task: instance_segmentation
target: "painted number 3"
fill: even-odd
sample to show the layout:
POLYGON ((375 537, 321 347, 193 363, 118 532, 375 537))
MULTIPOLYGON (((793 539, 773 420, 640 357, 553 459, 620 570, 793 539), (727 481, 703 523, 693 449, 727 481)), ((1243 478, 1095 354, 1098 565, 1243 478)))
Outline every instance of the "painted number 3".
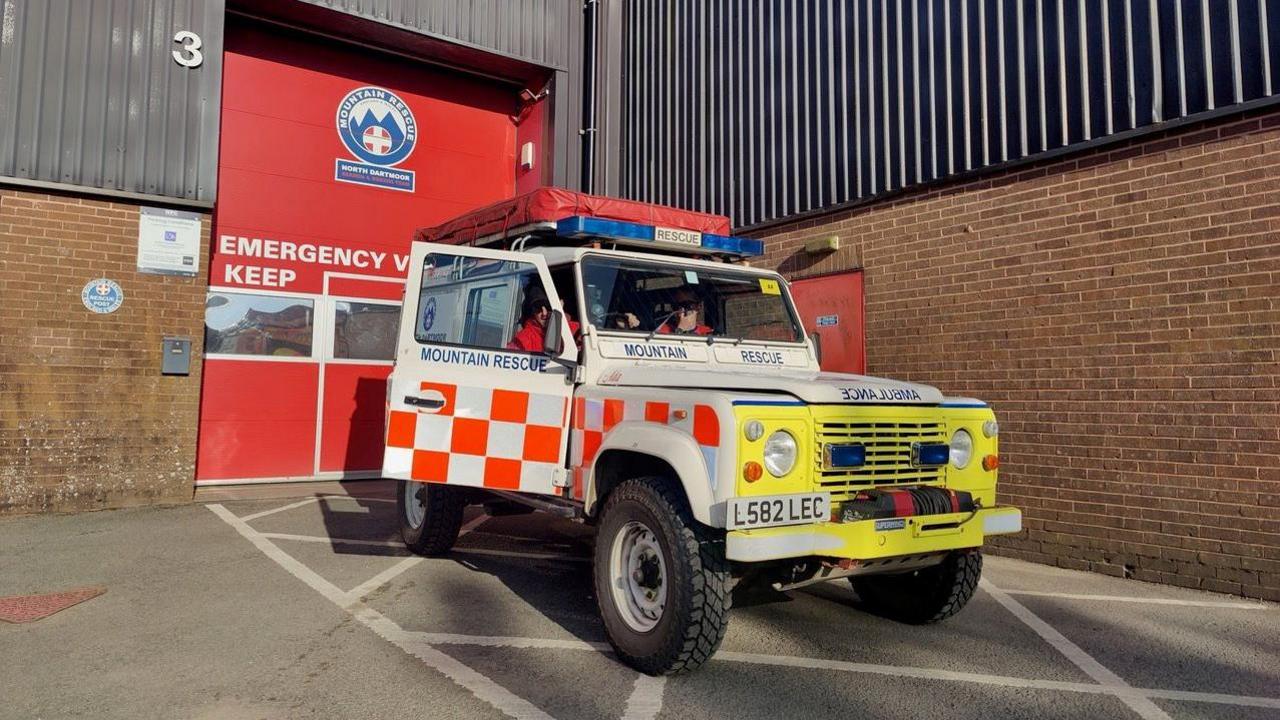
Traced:
POLYGON ((187 68, 194 68, 200 66, 203 61, 203 56, 200 50, 202 43, 200 36, 193 32, 187 30, 183 30, 176 33, 173 38, 174 43, 182 43, 182 48, 173 50, 171 54, 175 62, 187 68))

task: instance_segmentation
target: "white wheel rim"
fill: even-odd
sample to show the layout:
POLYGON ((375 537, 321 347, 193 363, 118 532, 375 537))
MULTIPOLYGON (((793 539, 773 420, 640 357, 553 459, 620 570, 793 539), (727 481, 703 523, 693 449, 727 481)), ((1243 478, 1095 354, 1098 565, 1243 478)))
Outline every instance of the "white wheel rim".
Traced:
POLYGON ((414 481, 405 481, 403 490, 404 496, 405 518, 410 527, 416 529, 421 527, 425 519, 426 514, 425 501, 421 496, 420 492, 425 490, 424 484, 414 481))
POLYGON ((634 631, 647 632, 653 629, 661 619, 667 598, 665 563, 657 538, 651 530, 641 523, 633 521, 623 526, 614 536, 609 557, 610 585, 615 606, 625 623, 634 631))

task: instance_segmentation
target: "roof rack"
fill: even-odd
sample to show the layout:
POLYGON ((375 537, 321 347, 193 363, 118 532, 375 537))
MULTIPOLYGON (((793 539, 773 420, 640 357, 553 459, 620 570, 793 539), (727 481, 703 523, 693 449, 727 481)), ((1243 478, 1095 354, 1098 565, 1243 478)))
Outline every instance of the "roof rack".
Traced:
POLYGON ((588 195, 555 188, 542 188, 532 192, 476 210, 437 226, 419 230, 414 237, 418 241, 510 249, 523 249, 532 245, 580 246, 607 242, 618 247, 678 254, 719 257, 733 260, 763 255, 763 241, 729 235, 729 221, 727 217, 632 201, 588 195))

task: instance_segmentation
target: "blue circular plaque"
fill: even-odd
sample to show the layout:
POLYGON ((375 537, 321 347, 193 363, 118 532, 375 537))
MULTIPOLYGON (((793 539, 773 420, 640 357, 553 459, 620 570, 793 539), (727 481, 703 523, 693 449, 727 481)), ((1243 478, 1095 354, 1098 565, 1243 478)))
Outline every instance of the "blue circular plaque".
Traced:
POLYGON ((124 299, 123 289, 114 281, 106 278, 99 278, 88 282, 84 287, 81 294, 82 301, 86 308, 92 312, 100 314, 114 313, 122 304, 124 299))

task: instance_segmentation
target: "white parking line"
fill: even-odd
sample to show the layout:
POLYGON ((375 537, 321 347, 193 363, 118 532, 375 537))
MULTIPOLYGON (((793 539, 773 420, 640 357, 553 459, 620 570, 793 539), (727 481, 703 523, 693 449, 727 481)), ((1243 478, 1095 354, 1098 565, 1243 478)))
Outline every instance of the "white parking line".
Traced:
MULTIPOLYGON (((1124 695, 1207 703, 1280 709, 1280 698, 1136 687, 1118 688, 1094 683, 1048 680, 904 666, 886 665, 790 656, 768 655, 720 650, 714 657, 713 662, 735 662, 758 665, 824 670, 905 678, 959 682, 1015 688, 1046 690, 1098 695, 1124 695)), ((410 635, 431 645, 465 645, 527 649, 550 649, 613 653, 608 643, 577 640, 465 635, 460 634, 405 631, 410 635)))
POLYGON ((490 516, 486 514, 481 514, 462 526, 459 531, 459 538, 469 533, 490 519, 490 516))
MULTIPOLYGON (((432 646, 437 645, 460 645, 582 651, 612 653, 607 643, 568 639, 552 639, 469 635, 407 631, 358 599, 353 598, 272 543, 268 538, 314 542, 339 542, 328 538, 259 533, 220 505, 211 503, 208 507, 281 567, 352 615, 383 638, 432 667, 495 708, 512 717, 545 719, 549 717, 536 707, 432 646)), ((1162 699, 1228 705, 1280 709, 1280 698, 1133 687, 1128 685, 1003 591, 983 580, 984 589, 1061 652, 1073 647, 1078 656, 1071 660, 1093 665, 1095 671, 1114 679, 1113 683, 1089 683, 1034 679, 933 669, 747 653, 720 650, 712 661, 826 670, 894 677, 928 679, 1006 687, 1116 696, 1135 710, 1153 708, 1159 714, 1142 717, 1167 717, 1150 699, 1162 699)), ((627 704, 627 712, 640 717, 651 708, 656 685, 639 678, 627 704)), ((359 541, 359 544, 385 545, 374 541, 359 541)))
MULTIPOLYGON (((381 541, 354 539, 333 538, 321 536, 309 536, 281 533, 258 533, 264 538, 326 544, 382 547, 404 549, 403 541, 381 541)), ((505 557, 521 559, 558 560, 567 562, 584 563, 592 562, 590 558, 552 553, 513 551, 477 548, 456 547, 451 551, 456 554, 472 554, 505 557)), ((481 517, 487 520, 487 515, 481 517)))
POLYGON ((557 639, 497 636, 478 636, 449 633, 440 633, 413 631, 412 634, 433 645, 461 645, 491 647, 506 647, 520 649, 550 649, 588 651, 610 654, 613 650, 607 642, 595 642, 573 639, 557 639))
POLYGON ((241 517, 243 521, 248 522, 277 513, 308 505, 323 500, 349 500, 361 502, 370 502, 393 503, 397 501, 384 498, 335 495, 316 495, 293 503, 241 517))
POLYGON ((416 555, 405 558, 395 565, 376 575, 348 592, 347 596, 353 600, 358 600, 384 585, 397 576, 426 559, 416 555))
POLYGON ((245 516, 239 519, 245 522, 248 522, 277 513, 304 506, 320 501, 320 496, 314 496, 300 501, 245 516))
POLYGON ((453 552, 459 554, 470 554, 483 555, 521 559, 557 560, 566 562, 581 563, 591 563, 591 558, 550 553, 511 551, 477 548, 454 548, 453 552))
POLYGON ((810 658, 751 654, 720 650, 714 659, 754 664, 841 671, 845 672, 909 678, 963 682, 1017 688, 1053 690, 1088 694, 1123 695, 1141 698, 1155 698, 1280 709, 1280 698, 1276 698, 1131 687, 1119 688, 1099 684, 1035 679, 911 667, 858 663, 810 658))
POLYGON ((622 720, 652 720, 661 712, 665 687, 666 676, 654 677, 642 674, 637 677, 632 692, 627 701, 622 720))
MULTIPOLYGON (((425 558, 418 556, 412 556, 404 559, 400 562, 375 576, 348 592, 348 597, 354 600, 360 599, 424 560, 425 558)), ((460 528, 458 536, 461 537, 471 532, 489 519, 488 515, 481 514, 460 528)))
POLYGON ((206 506, 280 566, 339 607, 348 612, 377 634, 446 676, 481 700, 488 703, 505 714, 521 720, 551 720, 550 716, 476 671, 401 629, 397 624, 359 601, 350 599, 347 594, 280 549, 220 504, 211 504, 206 506))
POLYGON ((1248 610, 1266 610, 1269 606, 1259 603, 1252 603, 1221 601, 1203 601, 1163 598, 1058 593, 1045 591, 1007 590, 1002 591, 1009 595, 1032 596, 1091 601, 1122 602, 1144 604, 1197 607, 1214 608, 1224 608, 1248 610))
POLYGON ((1100 684, 1111 689, 1116 696, 1145 720, 1172 720, 1168 715, 1147 697, 1123 691, 1132 689, 1126 682, 1016 600, 983 578, 979 583, 993 598, 1084 672, 1100 684))
POLYGON ((258 534, 265 538, 315 543, 343 545, 383 547, 391 548, 406 549, 403 541, 383 541, 335 538, 320 536, 310 536, 282 533, 269 533, 263 532, 258 534))

